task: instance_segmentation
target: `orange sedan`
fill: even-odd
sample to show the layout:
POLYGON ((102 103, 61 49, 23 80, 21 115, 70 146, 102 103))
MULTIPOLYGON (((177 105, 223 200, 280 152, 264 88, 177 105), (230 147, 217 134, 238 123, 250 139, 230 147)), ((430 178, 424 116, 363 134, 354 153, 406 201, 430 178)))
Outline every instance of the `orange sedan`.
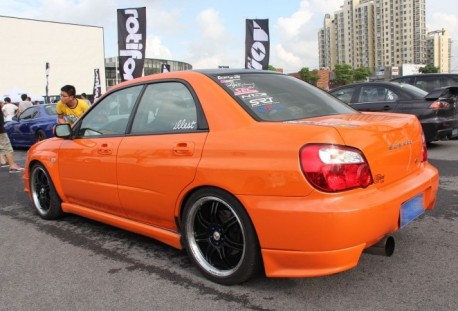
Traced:
POLYGON ((227 285, 241 283, 262 271, 269 277, 309 277, 336 273, 355 267, 364 250, 380 250, 389 255, 395 250, 391 234, 434 206, 438 189, 438 171, 428 163, 426 146, 419 121, 412 115, 387 113, 362 113, 354 110, 325 92, 293 77, 272 72, 251 70, 203 70, 175 72, 153 75, 122 83, 111 89, 71 127, 65 124, 55 126, 55 137, 33 145, 28 152, 24 177, 25 188, 42 219, 55 219, 73 213, 154 238, 178 249, 185 248, 198 269, 210 280, 227 285))

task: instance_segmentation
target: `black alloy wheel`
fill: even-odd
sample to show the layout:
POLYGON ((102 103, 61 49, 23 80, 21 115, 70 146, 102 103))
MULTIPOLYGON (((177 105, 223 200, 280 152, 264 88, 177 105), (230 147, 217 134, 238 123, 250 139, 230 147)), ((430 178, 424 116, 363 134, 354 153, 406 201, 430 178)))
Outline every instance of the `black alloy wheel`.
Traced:
POLYGON ((245 210, 238 200, 225 192, 218 189, 201 189, 190 197, 185 207, 183 217, 183 226, 184 244, 192 260, 206 277, 215 282, 225 285, 231 285, 241 283, 247 280, 260 270, 261 266, 260 248, 254 228, 245 210))
POLYGON ((30 188, 34 205, 40 217, 48 220, 61 218, 64 214, 61 208, 61 200, 58 195, 49 174, 42 164, 35 164, 32 168, 30 174, 30 188))

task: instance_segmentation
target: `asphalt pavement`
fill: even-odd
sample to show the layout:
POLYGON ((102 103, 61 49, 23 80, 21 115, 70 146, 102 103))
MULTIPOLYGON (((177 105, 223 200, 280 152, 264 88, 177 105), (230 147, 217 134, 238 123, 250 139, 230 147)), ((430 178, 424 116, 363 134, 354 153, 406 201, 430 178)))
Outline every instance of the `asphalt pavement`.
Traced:
MULTIPOLYGON (((228 287, 215 284, 204 279, 192 264, 185 253, 153 240, 76 216, 70 215, 59 221, 47 221, 40 219, 23 191, 21 174, 9 174, 7 169, 0 169, 0 310, 200 310, 430 310, 458 310, 458 140, 430 144, 429 149, 430 162, 440 170, 440 187, 436 207, 395 234, 396 249, 392 258, 363 254, 357 267, 346 272, 324 277, 291 279, 287 278, 271 279, 260 277, 240 285, 228 287)), ((26 150, 17 150, 14 155, 18 163, 24 164, 26 150)))

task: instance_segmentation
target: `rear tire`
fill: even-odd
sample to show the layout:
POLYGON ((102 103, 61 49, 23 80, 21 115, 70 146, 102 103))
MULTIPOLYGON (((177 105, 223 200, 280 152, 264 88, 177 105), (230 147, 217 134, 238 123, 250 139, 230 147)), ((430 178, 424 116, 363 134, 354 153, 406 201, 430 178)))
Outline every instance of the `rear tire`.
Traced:
POLYGON ((219 189, 206 188, 197 191, 187 200, 183 214, 183 232, 184 244, 191 259, 205 277, 214 282, 225 285, 232 285, 242 283, 255 275, 261 268, 262 263, 259 244, 254 228, 248 215, 238 200, 229 194, 219 189))
POLYGON ((30 188, 34 205, 40 217, 47 220, 58 219, 65 215, 61 208, 61 200, 56 191, 52 181, 49 174, 42 164, 35 164, 32 168, 30 174, 30 188))

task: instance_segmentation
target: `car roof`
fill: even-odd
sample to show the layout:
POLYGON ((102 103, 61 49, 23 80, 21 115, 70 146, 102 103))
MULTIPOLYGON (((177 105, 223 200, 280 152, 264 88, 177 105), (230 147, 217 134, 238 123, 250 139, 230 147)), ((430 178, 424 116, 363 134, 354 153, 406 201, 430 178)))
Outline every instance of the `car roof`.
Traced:
POLYGON ((448 73, 425 73, 421 74, 416 74, 406 75, 399 77, 394 78, 391 80, 394 80, 408 77, 412 77, 429 76, 451 76, 458 77, 458 74, 448 73))
POLYGON ((158 80, 169 79, 177 79, 189 77, 197 75, 204 75, 208 76, 217 75, 224 75, 245 74, 249 73, 264 74, 272 74, 283 75, 288 76, 285 74, 268 70, 246 69, 241 68, 237 69, 232 69, 223 68, 219 69, 207 69, 193 70, 173 71, 165 73, 160 73, 144 76, 130 80, 122 82, 110 88, 104 95, 108 94, 123 88, 127 86, 133 86, 138 84, 142 84, 158 80))

